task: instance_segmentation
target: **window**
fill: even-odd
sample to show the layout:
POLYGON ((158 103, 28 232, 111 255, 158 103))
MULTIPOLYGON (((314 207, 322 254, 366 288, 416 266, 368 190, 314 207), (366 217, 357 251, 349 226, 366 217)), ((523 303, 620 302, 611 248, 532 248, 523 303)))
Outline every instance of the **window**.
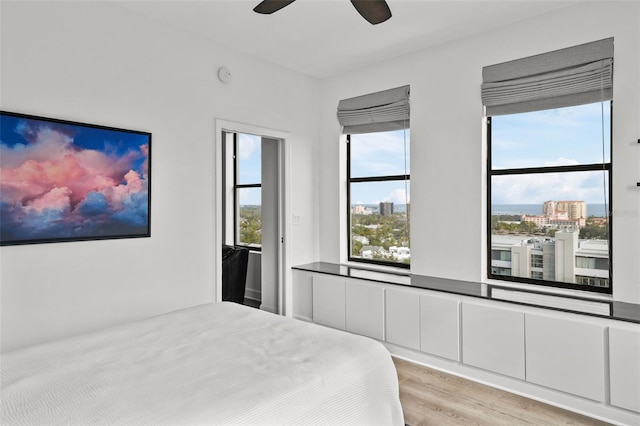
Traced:
MULTIPOLYGON (((595 291, 606 290, 608 286, 589 284, 577 279, 576 271, 561 258, 574 257, 575 268, 596 268, 596 259, 579 256, 582 250, 594 250, 602 256, 597 259, 597 269, 609 269, 610 243, 610 220, 611 126, 612 104, 607 102, 516 114, 489 117, 487 127, 490 153, 488 195, 491 219, 489 239, 492 245, 503 244, 508 240, 516 252, 520 246, 540 247, 548 253, 549 266, 543 260, 543 255, 528 253, 530 267, 549 269, 554 277, 543 281, 541 274, 531 274, 532 283, 574 288, 586 286, 595 291), (505 218, 519 220, 499 220, 505 218)), ((513 277, 515 281, 527 281, 513 277)), ((504 274, 496 278, 504 279, 504 274)))
POLYGON ((262 244, 261 199, 261 137, 253 135, 234 133, 234 195, 235 199, 234 206, 235 231, 234 235, 235 245, 246 246, 252 249, 260 249, 262 244))
POLYGON ((337 117, 342 127, 342 133, 347 136, 347 222, 348 260, 397 266, 409 267, 411 257, 409 239, 410 206, 409 141, 410 136, 409 105, 409 85, 343 100, 338 104, 337 117))
POLYGON ((349 236, 349 260, 408 266, 410 262, 409 218, 410 214, 409 129, 397 131, 347 135, 347 161, 349 236))
POLYGON ((598 287, 605 288, 609 288, 609 280, 606 278, 593 277, 583 276, 578 275, 576 278, 576 282, 581 285, 586 286, 598 287))
POLYGON ((511 251, 503 250, 492 250, 492 260, 506 261, 510 262, 511 260, 511 251))
POLYGON ((542 255, 532 254, 531 257, 531 267, 534 268, 542 268, 543 266, 543 257, 542 255))
POLYGON ((584 257, 580 256, 576 256, 576 267, 579 268, 606 270, 610 269, 609 268, 609 262, 607 258, 584 257))
POLYGON ((491 272, 494 275, 499 275, 510 276, 511 274, 511 268, 493 267, 492 265, 491 272))
POLYGON ((491 255, 488 260, 489 278, 547 286, 611 293, 611 219, 611 145, 613 100, 613 38, 611 38, 483 68, 482 97, 486 110, 488 152, 487 161, 487 231, 488 251, 509 249, 512 254, 509 264, 500 263, 491 255), (510 268, 512 274, 495 273, 495 267, 510 268))

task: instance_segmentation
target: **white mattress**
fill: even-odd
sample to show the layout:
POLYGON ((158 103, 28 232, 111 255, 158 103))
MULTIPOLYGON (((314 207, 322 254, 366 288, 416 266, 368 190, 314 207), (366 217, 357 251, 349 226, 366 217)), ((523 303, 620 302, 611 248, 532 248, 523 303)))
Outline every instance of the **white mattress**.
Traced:
POLYGON ((1 425, 127 425, 296 424, 335 424, 404 425, 396 372, 389 353, 382 344, 370 339, 279 316, 228 302, 198 306, 99 332, 3 354, 1 368, 2 401, 1 425))

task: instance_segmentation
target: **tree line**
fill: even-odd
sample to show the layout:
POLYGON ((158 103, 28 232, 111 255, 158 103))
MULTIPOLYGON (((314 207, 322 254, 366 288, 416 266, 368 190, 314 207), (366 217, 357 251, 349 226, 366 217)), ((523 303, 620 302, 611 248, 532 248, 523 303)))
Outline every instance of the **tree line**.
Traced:
POLYGON ((374 213, 370 214, 351 214, 352 242, 351 256, 360 257, 362 248, 366 245, 371 246, 382 247, 386 253, 373 253, 373 258, 379 260, 393 260, 393 256, 388 253, 391 246, 402 247, 410 247, 409 230, 406 214, 402 213, 398 213, 391 215, 382 215, 374 213), (361 237, 368 239, 368 244, 362 242, 356 238, 361 237))
MULTIPOLYGON (((492 215, 491 220, 491 227, 492 233, 499 234, 516 234, 539 235, 554 237, 557 229, 549 227, 540 227, 532 222, 522 221, 520 215, 492 215)), ((586 225, 580 228, 579 239, 597 239, 608 240, 609 236, 609 228, 607 224, 596 221, 594 216, 589 216, 586 221, 586 225)))

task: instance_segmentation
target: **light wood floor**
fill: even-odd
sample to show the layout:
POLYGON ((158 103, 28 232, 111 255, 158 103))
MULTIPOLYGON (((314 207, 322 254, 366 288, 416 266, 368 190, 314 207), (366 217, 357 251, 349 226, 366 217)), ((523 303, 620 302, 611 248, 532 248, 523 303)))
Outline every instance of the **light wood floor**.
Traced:
POLYGON ((606 425, 608 424, 590 418, 487 386, 428 368, 400 359, 394 358, 400 385, 400 397, 406 423, 410 426, 433 425, 489 425, 493 426, 504 425, 606 425))

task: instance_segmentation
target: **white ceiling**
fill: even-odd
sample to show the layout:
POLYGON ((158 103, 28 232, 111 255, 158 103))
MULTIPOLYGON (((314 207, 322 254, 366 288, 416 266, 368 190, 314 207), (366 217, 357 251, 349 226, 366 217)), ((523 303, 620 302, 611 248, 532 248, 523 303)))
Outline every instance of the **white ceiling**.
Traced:
POLYGON ((391 19, 378 25, 371 25, 360 16, 349 0, 299 0, 271 15, 260 15, 251 10, 261 0, 238 0, 160 1, 117 2, 128 9, 178 28, 209 38, 219 44, 317 78, 328 77, 454 40, 484 32, 575 4, 577 0, 554 1, 542 0, 477 0, 473 1, 457 0, 440 1, 432 0, 387 0, 393 15, 391 19))

